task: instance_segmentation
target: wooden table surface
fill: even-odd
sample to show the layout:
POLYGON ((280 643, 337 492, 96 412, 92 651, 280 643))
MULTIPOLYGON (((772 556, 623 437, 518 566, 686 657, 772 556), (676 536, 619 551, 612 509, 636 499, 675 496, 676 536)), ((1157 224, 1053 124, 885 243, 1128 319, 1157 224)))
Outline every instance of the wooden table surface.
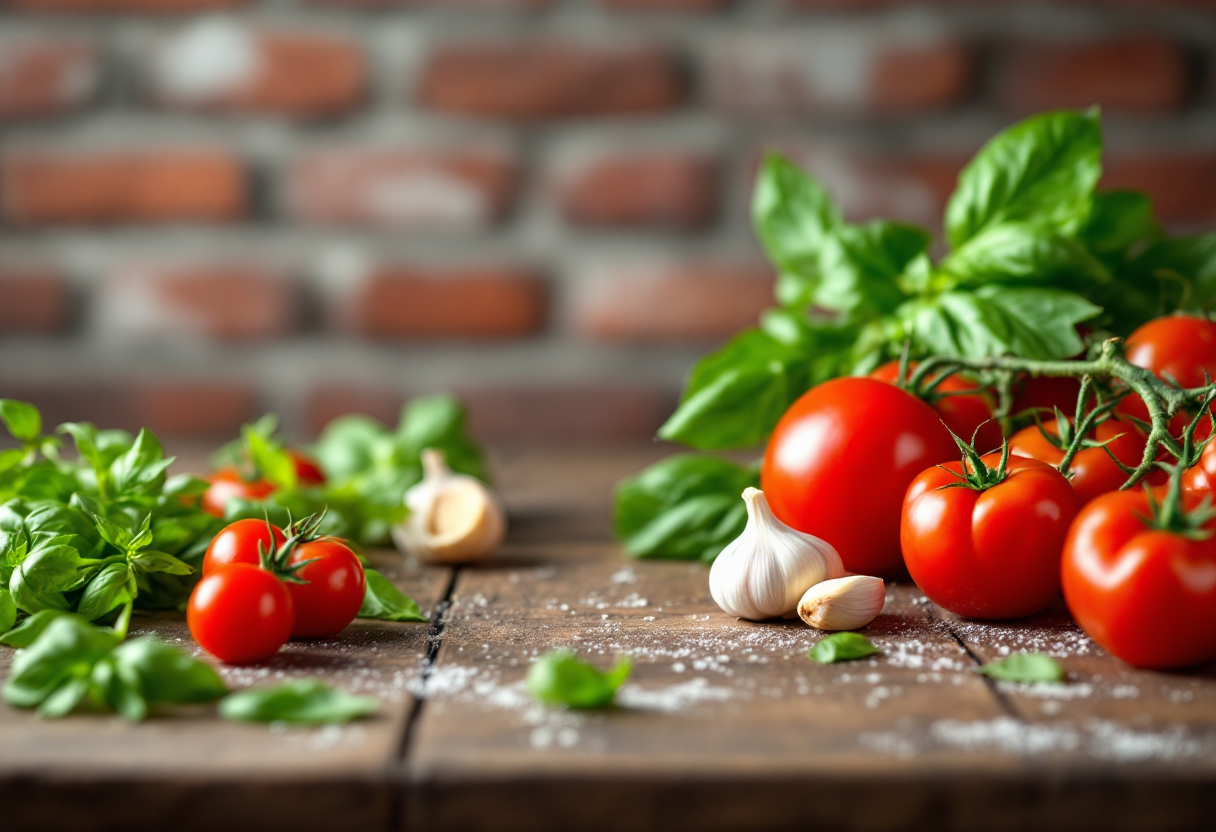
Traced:
MULTIPOLYGON (((719 612, 708 596, 707 568, 699 564, 629 561, 610 538, 610 493, 615 480, 663 454, 652 447, 598 451, 518 451, 496 455, 499 482, 513 517, 509 542, 493 560, 476 568, 409 568, 387 551, 374 559, 431 614, 431 625, 359 621, 335 640, 293 643, 264 665, 222 670, 232 687, 310 675, 384 700, 375 718, 340 727, 292 728, 226 723, 202 706, 130 725, 110 716, 76 716, 52 722, 0 705, 0 830, 180 829, 523 830, 905 830, 1159 830, 1216 828, 1216 676, 1211 668, 1179 675, 1137 671, 1102 653, 1060 607, 1027 621, 995 626, 960 620, 938 610, 910 585, 890 585, 885 613, 865 631, 883 652, 872 659, 820 667, 805 656, 821 634, 799 623, 745 623, 719 612), (533 703, 521 684, 532 657, 563 645, 604 666, 621 654, 632 654, 636 666, 613 711, 578 713, 546 709, 533 703), (974 671, 986 661, 1027 648, 1055 655, 1069 672, 1066 686, 993 683, 974 671)), ((179 615, 133 621, 133 632, 153 632, 195 651, 179 615)), ((12 651, 0 646, 0 677, 7 673, 12 651)))

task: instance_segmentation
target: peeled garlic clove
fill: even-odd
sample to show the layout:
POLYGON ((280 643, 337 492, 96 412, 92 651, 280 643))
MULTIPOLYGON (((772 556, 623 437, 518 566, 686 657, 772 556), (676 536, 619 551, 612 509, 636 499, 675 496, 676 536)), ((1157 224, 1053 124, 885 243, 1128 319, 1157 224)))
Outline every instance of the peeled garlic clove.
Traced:
POLYGON ((441 450, 427 449, 422 452, 424 479, 406 492, 405 501, 411 515, 392 529, 393 539, 402 551, 425 560, 444 563, 459 563, 480 559, 495 549, 504 539, 506 531, 506 514, 500 502, 487 486, 475 477, 454 473, 449 469, 441 450))
POLYGON ((880 613, 885 603, 886 588, 883 579, 869 576, 852 575, 821 582, 809 588, 798 603, 797 610, 799 617, 812 627, 823 630, 833 631, 858 629, 871 623, 880 613))
POLYGON ((843 575, 844 571, 839 555, 831 545, 816 537, 791 529, 774 515, 762 491, 750 487, 742 493, 749 514, 745 530, 721 552, 712 566, 709 579, 711 596, 724 611, 737 617, 752 620, 793 616, 799 600, 809 587, 822 581, 843 575))

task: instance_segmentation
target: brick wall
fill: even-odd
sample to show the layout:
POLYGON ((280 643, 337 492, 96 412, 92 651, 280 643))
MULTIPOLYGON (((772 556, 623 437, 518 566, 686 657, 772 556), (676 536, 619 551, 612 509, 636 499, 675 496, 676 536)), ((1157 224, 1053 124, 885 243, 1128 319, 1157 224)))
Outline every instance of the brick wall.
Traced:
POLYGON ((767 303, 772 277, 747 227, 746 206, 750 175, 762 148, 783 148, 825 179, 853 218, 886 213, 934 225, 961 164, 988 135, 1022 114, 1048 107, 1101 104, 1107 114, 1108 184, 1147 189, 1177 231, 1216 226, 1216 0, 903 3, 896 0, 0 0, 0 394, 33 398, 55 419, 78 418, 194 436, 218 435, 271 408, 301 435, 349 408, 391 419, 403 395, 449 388, 468 395, 477 429, 490 439, 615 440, 648 437, 670 407, 691 358, 753 319, 767 303))

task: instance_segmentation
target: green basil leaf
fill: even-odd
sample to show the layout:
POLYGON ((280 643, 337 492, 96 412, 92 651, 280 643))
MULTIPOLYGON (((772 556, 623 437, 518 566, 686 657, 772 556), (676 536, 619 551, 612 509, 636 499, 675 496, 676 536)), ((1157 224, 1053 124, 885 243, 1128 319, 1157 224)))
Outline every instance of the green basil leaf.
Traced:
POLYGON ((1108 282, 1112 279, 1105 266, 1076 239, 1024 223, 1011 222, 987 227, 948 257, 942 264, 942 269, 959 278, 962 285, 974 286, 992 282, 1048 285, 1058 288, 1068 287, 1083 289, 1108 282))
POLYGON ((129 492, 144 493, 151 491, 159 491, 163 487, 165 471, 174 462, 173 458, 163 459, 163 449, 158 439, 149 431, 142 429, 131 446, 110 464, 110 475, 117 493, 124 494, 129 492))
POLYGON ((391 456, 394 444, 391 432, 374 419, 359 415, 350 415, 337 418, 325 426, 317 443, 312 449, 314 455, 328 476, 341 480, 371 469, 382 459, 391 456))
POLYGON ((52 620, 34 642, 14 655, 11 672, 3 691, 4 700, 10 705, 27 708, 39 706, 60 688, 90 675, 94 664, 108 654, 120 638, 112 632, 95 628, 77 616, 65 615, 52 620))
POLYGON ((925 230, 908 225, 880 220, 857 226, 844 224, 825 238, 820 249, 820 277, 811 297, 818 307, 852 315, 870 316, 891 312, 908 298, 900 286, 898 279, 910 265, 924 254, 931 240, 931 235, 925 230))
POLYGON ((397 442, 406 451, 410 464, 417 464, 417 458, 423 449, 433 448, 444 452, 446 462, 452 470, 487 480, 481 450, 467 435, 465 410, 458 400, 448 395, 434 395, 415 398, 403 408, 397 432, 397 442))
POLYGON ((14 570, 10 578, 10 590, 19 608, 28 613, 34 613, 46 609, 66 609, 70 606, 61 593, 71 587, 77 578, 80 567, 84 565, 76 549, 67 545, 48 545, 31 552, 14 570))
POLYGON ((426 622, 428 620, 421 612, 416 602, 405 595, 382 574, 375 569, 365 568, 366 586, 365 598, 357 617, 394 621, 426 622))
POLYGON ((1012 655, 977 669, 978 672, 996 680, 1028 683, 1035 682, 1064 682, 1065 673, 1057 661, 1049 656, 1037 653, 1022 653, 1012 655))
POLYGON ((304 679, 270 687, 250 688, 230 694, 219 705, 219 714, 229 720, 264 722, 285 722, 310 724, 347 722, 370 715, 379 708, 379 700, 373 697, 356 696, 314 679, 304 679))
POLYGON ((0 399, 0 419, 13 437, 23 443, 34 443, 42 433, 42 421, 40 413, 33 405, 13 399, 0 399))
POLYGON ((37 612, 25 618, 22 622, 0 636, 0 643, 15 648, 23 648, 28 646, 38 638, 50 623, 56 619, 71 614, 65 611, 52 609, 48 609, 37 612))
POLYGON ((171 704, 206 702, 220 698, 228 692, 225 684, 212 667, 163 642, 151 637, 143 637, 125 642, 114 649, 111 656, 118 676, 138 692, 143 699, 150 704, 164 703, 171 704))
POLYGON ((97 447, 97 441, 98 433, 96 427, 88 423, 63 423, 58 428, 58 432, 70 435, 74 441, 77 451, 82 462, 86 463, 96 471, 102 471, 106 466, 97 447))
POLYGON ((192 567, 179 559, 166 553, 152 550, 148 550, 136 553, 130 556, 131 564, 146 573, 160 572, 176 575, 189 575, 194 571, 192 567))
POLYGON ((862 658, 878 653, 878 649, 864 636, 855 632, 838 632, 830 635, 817 642, 808 653, 808 658, 822 664, 828 664, 837 662, 862 658))
POLYGON ((1102 135, 1098 111, 1085 112, 1061 111, 1046 113, 1029 118, 1003 131, 988 142, 960 174, 958 185, 947 206, 945 222, 951 247, 957 249, 989 226, 1012 221, 1028 221, 1039 225, 1063 227, 1084 215, 1091 194, 1101 174, 1102 135))
POLYGON ((105 566, 89 581, 77 605, 77 613, 87 620, 94 622, 133 599, 130 583, 130 572, 126 563, 113 563, 105 566))
POLYGON ((826 236, 842 223, 841 216, 823 187, 813 178, 787 159, 770 152, 765 157, 758 172, 752 199, 752 217, 756 232, 770 258, 780 271, 813 278, 818 274, 819 250, 826 236))
POLYGON ((527 678, 527 687, 534 697, 547 705, 560 705, 575 709, 605 708, 613 704, 616 691, 631 673, 632 661, 627 657, 620 659, 611 671, 605 673, 582 661, 570 650, 560 649, 540 657, 532 663, 527 678))
POLYGON ((1122 261, 1131 249, 1139 244, 1150 242, 1162 237, 1162 230, 1153 217, 1153 208, 1151 200, 1146 194, 1124 190, 1096 191, 1092 197, 1088 218, 1079 231, 1078 237, 1093 253, 1109 261, 1122 261))
POLYGON ((1204 311, 1216 303, 1216 232, 1207 234, 1163 240, 1149 247, 1129 264, 1127 269, 1128 277, 1143 286, 1155 299, 1163 287, 1171 297, 1178 298, 1180 308, 1190 311, 1204 311))
POLYGON ((276 442, 258 432, 250 426, 246 426, 243 430, 245 444, 251 460, 262 476, 278 489, 288 490, 295 489, 298 484, 295 462, 289 453, 276 442))
POLYGON ((100 516, 95 516, 95 523, 101 538, 120 551, 125 552, 131 547, 132 535, 130 531, 100 516))
MULTIPOLYGON (((9 590, 4 588, 0 588, 0 634, 6 634, 12 630, 16 621, 17 615, 17 608, 15 603, 9 590)), ((3 642, 3 636, 0 636, 0 642, 3 642)))

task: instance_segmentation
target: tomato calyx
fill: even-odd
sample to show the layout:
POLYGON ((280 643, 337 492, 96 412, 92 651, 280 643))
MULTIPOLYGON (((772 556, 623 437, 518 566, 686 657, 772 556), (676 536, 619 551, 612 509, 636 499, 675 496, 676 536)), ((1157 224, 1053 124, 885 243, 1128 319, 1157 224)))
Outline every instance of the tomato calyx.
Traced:
POLYGON ((1212 537, 1214 531, 1206 527, 1216 516, 1211 494, 1206 494, 1197 505, 1187 506, 1184 497, 1183 480, 1186 470, 1198 462, 1205 446, 1214 439, 1211 435, 1196 444, 1195 435, 1197 428, 1206 419, 1212 421, 1211 406, 1216 397, 1214 392, 1205 398, 1196 417, 1188 424, 1182 435, 1180 452, 1176 463, 1170 464, 1158 461, 1157 465, 1169 473, 1168 485, 1164 496, 1159 499, 1152 489, 1146 486, 1145 491, 1150 515, 1141 518, 1149 528, 1182 536, 1192 540, 1206 540, 1212 537))
MULTIPOLYGON (((258 541, 259 566, 285 583, 298 584, 306 584, 310 582, 299 577, 297 573, 314 559, 289 563, 292 554, 301 542, 305 542, 307 534, 314 532, 324 515, 324 511, 319 515, 314 515, 294 523, 289 520, 287 531, 289 535, 282 544, 273 550, 266 546, 263 541, 258 541)), ((266 522, 269 537, 273 540, 272 526, 267 516, 266 522)))
POLYGON ((957 487, 966 488, 979 492, 985 491, 1003 482, 1008 477, 1008 463, 1011 449, 1007 440, 1002 441, 1001 454, 998 465, 994 467, 987 465, 972 444, 961 438, 951 431, 950 433, 962 456, 961 473, 945 465, 936 466, 956 477, 959 481, 940 486, 937 490, 957 487))
POLYGON ((1102 441, 1089 438, 1098 426, 1112 418, 1115 407, 1126 397, 1126 391, 1107 397, 1094 388, 1092 376, 1082 376, 1074 415, 1071 419, 1063 415, 1058 407, 1053 407, 1056 430, 1054 434, 1045 428, 1037 411, 1033 415, 1039 432, 1045 441, 1063 452, 1063 457, 1056 467, 1064 476, 1069 476, 1071 464, 1080 451, 1095 448, 1102 448, 1127 474, 1133 471, 1121 463, 1107 446, 1123 435, 1117 434, 1102 441), (1094 397, 1094 407, 1087 409, 1087 403, 1092 390, 1094 397))

